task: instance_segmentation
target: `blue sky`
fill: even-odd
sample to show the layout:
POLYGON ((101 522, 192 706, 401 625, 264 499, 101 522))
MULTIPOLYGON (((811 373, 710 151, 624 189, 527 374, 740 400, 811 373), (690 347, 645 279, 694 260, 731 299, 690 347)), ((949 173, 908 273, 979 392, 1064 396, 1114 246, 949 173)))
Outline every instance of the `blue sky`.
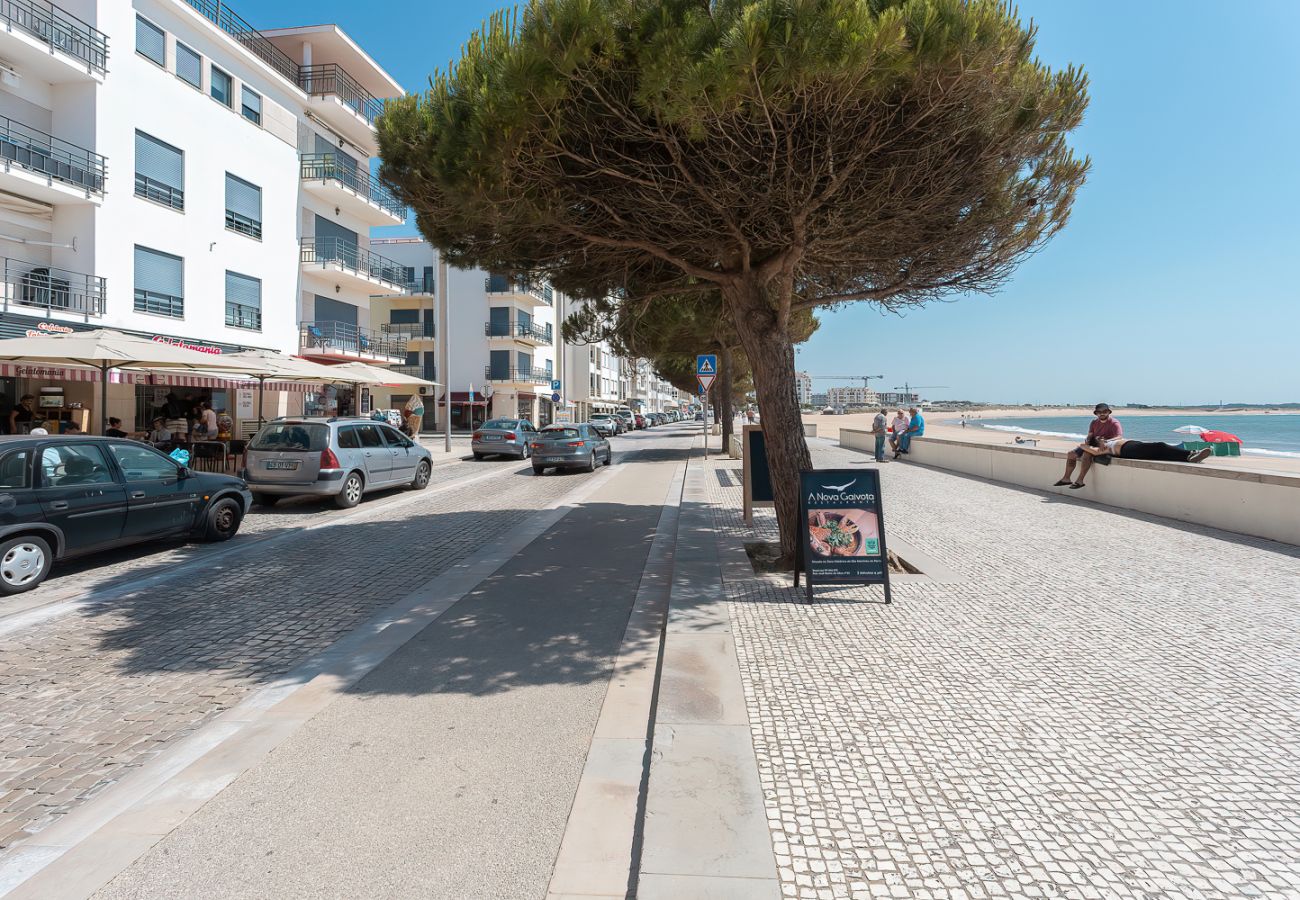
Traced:
MULTIPOLYGON (((1203 403, 1300 401, 1300 190, 1300 58, 1293 41, 1300 28, 1300 2, 1267 0, 1237 6, 1198 0, 1181 4, 1102 0, 1085 3, 1021 0, 1019 9, 1039 24, 1038 54, 1049 65, 1081 64, 1091 77, 1091 107, 1073 145, 1093 158, 1093 170, 1064 233, 1022 266, 1011 284, 993 298, 971 295, 898 316, 883 316, 866 304, 824 315, 821 331, 799 352, 799 367, 818 375, 883 374, 886 389, 906 383, 949 386, 921 392, 929 397, 1017 402, 1203 403)), ((352 35, 408 90, 422 90, 431 71, 454 56, 468 33, 500 3, 381 0, 363 5, 339 0, 281 0, 235 8, 258 26, 335 22, 352 35)))

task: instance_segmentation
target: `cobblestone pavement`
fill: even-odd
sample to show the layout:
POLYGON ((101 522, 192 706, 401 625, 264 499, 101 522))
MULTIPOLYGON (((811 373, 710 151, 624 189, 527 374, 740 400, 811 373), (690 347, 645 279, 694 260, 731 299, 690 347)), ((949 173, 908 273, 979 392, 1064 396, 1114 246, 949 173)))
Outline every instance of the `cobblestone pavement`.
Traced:
MULTIPOLYGON (((821 589, 815 606, 797 604, 786 580, 756 578, 728 584, 737 645, 783 894, 788 898, 945 897, 1191 898, 1300 897, 1300 554, 1292 548, 899 463, 881 467, 888 531, 958 571, 960 583, 895 582, 893 607, 884 607, 879 588, 821 589)), ((742 534, 738 462, 711 461, 712 468, 731 470, 709 479, 720 533, 742 534)), ((868 457, 820 444, 813 451, 818 467, 860 467, 868 457)), ((752 534, 775 536, 771 511, 760 511, 752 534)))
MULTIPOLYGON (((539 506, 556 500, 586 481, 582 474, 535 477, 525 463, 472 461, 435 467, 433 485, 498 469, 498 476, 466 488, 419 495, 399 492, 365 500, 362 515, 340 526, 307 531, 274 544, 250 540, 240 551, 194 566, 168 580, 0 637, 0 850, 40 830, 231 706, 248 693, 333 643, 361 622, 513 526, 539 506)), ((195 558, 193 549, 180 547, 116 558, 63 577, 87 592, 117 589, 195 558)), ((262 537, 323 522, 341 513, 318 504, 293 503, 250 516, 241 532, 262 537)), ((616 445, 616 451, 651 445, 635 436, 616 445)))

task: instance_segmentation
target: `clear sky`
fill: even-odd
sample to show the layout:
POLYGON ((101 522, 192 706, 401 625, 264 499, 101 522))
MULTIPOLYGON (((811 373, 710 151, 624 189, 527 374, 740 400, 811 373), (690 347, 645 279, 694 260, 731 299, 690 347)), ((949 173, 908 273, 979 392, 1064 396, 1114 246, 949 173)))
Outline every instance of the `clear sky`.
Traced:
MULTIPOLYGON (((1091 107, 1073 145, 1093 158, 1093 170, 1066 229, 994 297, 963 297, 900 316, 883 316, 868 304, 822 315, 822 329, 799 353, 799 367, 815 375, 885 375, 872 386, 948 385, 922 391, 927 397, 1018 402, 1207 403, 1300 401, 1300 57, 1294 42, 1300 27, 1300 1, 1258 0, 1252 3, 1019 0, 1020 12, 1039 24, 1038 54, 1048 65, 1082 64, 1091 77, 1091 107)), ((336 0, 245 1, 235 9, 259 27, 336 21, 408 90, 422 90, 432 69, 444 66, 474 27, 501 4, 490 0, 374 0, 366 4, 336 0)), ((845 382, 821 380, 818 388, 845 382)))

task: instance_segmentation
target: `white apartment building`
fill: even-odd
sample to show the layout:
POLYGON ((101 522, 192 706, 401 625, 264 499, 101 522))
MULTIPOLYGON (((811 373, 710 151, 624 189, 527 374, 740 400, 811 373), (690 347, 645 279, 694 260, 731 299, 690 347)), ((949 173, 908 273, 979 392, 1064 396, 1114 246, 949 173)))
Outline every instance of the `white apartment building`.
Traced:
MULTIPOLYGON (((491 417, 522 417, 541 425, 554 421, 554 394, 561 394, 561 404, 572 404, 575 381, 565 370, 566 354, 556 352, 557 324, 564 315, 564 297, 545 284, 528 282, 476 269, 459 269, 441 266, 436 248, 421 239, 375 240, 371 247, 395 261, 406 275, 421 281, 420 292, 396 296, 376 296, 371 302, 371 327, 395 334, 418 323, 419 338, 408 344, 405 365, 415 374, 445 383, 436 390, 437 401, 426 403, 425 426, 429 431, 441 427, 444 406, 450 403, 453 428, 466 429, 491 417), (445 301, 449 318, 447 340, 437 339, 445 301), (440 363, 449 357, 449 367, 440 363)), ((404 394, 382 399, 395 404, 404 394)))
MULTIPOLYGON (((370 328, 369 296, 410 291, 403 269, 369 251, 369 227, 403 223, 406 211, 369 176, 380 98, 401 94, 400 86, 333 24, 260 32, 216 0, 3 0, 0 7, 0 239, 4 262, 0 336, 110 327, 220 353, 260 347, 332 361, 407 362, 403 336, 370 328)), ((186 388, 240 414, 246 395, 220 379, 125 375, 109 389, 109 413, 139 424, 166 388, 186 388)), ((98 395, 84 372, 56 367, 3 366, 0 392, 8 397, 63 388, 67 411, 98 421, 98 395)), ((350 398, 285 390, 272 394, 270 413, 343 409, 350 398)))
POLYGON ((841 406, 873 406, 878 404, 879 400, 876 391, 867 387, 855 386, 847 387, 832 387, 827 390, 828 405, 841 406))
POLYGON ((806 406, 812 403, 813 390, 812 379, 809 373, 805 372, 796 372, 796 391, 798 403, 802 406, 806 406))
POLYGON ((622 374, 622 361, 604 341, 587 345, 566 345, 564 351, 566 359, 565 374, 567 380, 565 398, 573 404, 574 421, 586 421, 595 412, 611 412, 626 404, 627 397, 622 374))

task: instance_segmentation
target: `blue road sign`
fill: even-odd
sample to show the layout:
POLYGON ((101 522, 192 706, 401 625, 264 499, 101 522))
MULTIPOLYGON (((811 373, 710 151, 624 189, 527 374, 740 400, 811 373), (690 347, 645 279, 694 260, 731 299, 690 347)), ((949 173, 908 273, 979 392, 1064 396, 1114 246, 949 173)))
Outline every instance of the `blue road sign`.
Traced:
POLYGON ((713 354, 697 355, 696 371, 697 375, 717 375, 717 356, 713 354))
POLYGON ((560 391, 562 385, 560 380, 551 380, 551 390, 556 392, 560 391))
POLYGON ((698 389, 700 396, 704 396, 709 392, 705 385, 701 383, 698 389))
POLYGON ((554 403, 558 403, 562 400, 560 393, 556 392, 551 394, 551 401, 554 403))

